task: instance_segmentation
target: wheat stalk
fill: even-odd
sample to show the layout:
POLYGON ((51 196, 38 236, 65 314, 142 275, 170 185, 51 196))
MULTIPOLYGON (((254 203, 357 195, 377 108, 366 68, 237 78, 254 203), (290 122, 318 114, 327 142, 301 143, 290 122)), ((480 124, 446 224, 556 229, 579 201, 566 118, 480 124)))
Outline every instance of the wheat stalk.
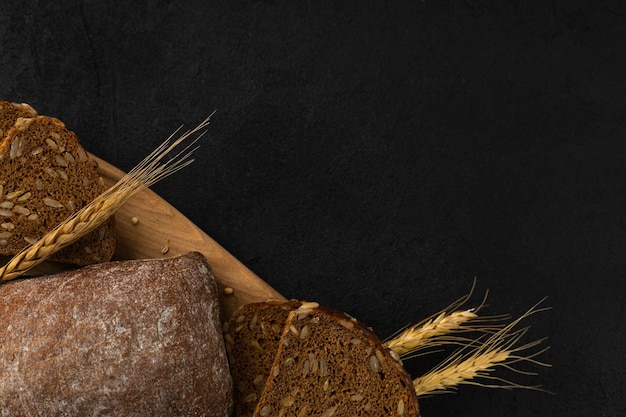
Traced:
POLYGON ((478 312, 485 306, 488 293, 487 291, 479 307, 468 309, 460 309, 471 298, 477 281, 475 281, 469 293, 453 303, 443 310, 421 321, 398 332, 385 342, 386 346, 404 359, 414 354, 418 351, 437 346, 448 345, 464 345, 471 343, 471 339, 457 336, 461 333, 477 332, 482 333, 493 333, 503 327, 496 322, 507 317, 505 316, 478 317, 478 312))
POLYGON ((514 368, 511 365, 520 362, 531 362, 543 366, 550 366, 533 359, 548 349, 548 347, 536 352, 530 352, 531 349, 541 344, 543 339, 538 340, 519 346, 518 343, 529 329, 513 330, 521 321, 536 312, 546 310, 538 308, 539 302, 520 317, 493 334, 485 340, 477 339, 452 355, 435 369, 420 377, 416 378, 413 382, 416 394, 420 396, 427 394, 446 392, 462 384, 473 384, 493 388, 514 388, 541 389, 536 386, 523 386, 489 374, 500 366, 519 373, 528 373, 514 368))
POLYGON ((435 317, 409 327, 393 338, 385 343, 388 348, 394 351, 402 357, 414 352, 419 349, 425 347, 427 343, 435 338, 460 330, 464 324, 479 317, 473 308, 468 310, 456 311, 449 313, 444 311, 435 317))
POLYGON ((177 129, 173 134, 116 183, 83 208, 72 215, 37 241, 25 248, 9 260, 7 264, 0 269, 0 281, 6 281, 17 278, 32 268, 41 263, 60 250, 68 246, 95 229, 103 223, 112 215, 131 197, 138 192, 187 166, 193 162, 192 155, 197 148, 192 146, 207 132, 202 130, 209 124, 213 112, 196 127, 183 133, 175 140, 171 142, 175 135, 179 133, 181 128, 177 129), (178 152, 174 151, 182 142, 197 134, 195 139, 178 152), (164 161, 164 157, 176 152, 170 159, 164 161))

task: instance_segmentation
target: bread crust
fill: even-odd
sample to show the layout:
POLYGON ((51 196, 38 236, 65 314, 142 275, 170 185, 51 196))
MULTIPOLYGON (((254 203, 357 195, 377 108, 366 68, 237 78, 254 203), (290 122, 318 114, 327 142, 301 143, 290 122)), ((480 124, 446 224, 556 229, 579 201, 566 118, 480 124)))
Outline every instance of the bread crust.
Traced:
POLYGON ((217 286, 206 259, 198 252, 174 258, 124 261, 89 266, 75 271, 38 278, 16 280, 0 285, 0 392, 0 416, 230 416, 232 412, 232 385, 222 335, 217 286))

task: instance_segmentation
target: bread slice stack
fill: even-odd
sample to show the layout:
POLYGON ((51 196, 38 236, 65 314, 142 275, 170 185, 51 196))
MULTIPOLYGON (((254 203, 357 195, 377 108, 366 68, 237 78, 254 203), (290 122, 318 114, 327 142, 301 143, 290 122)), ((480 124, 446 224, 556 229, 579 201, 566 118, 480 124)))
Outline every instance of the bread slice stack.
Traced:
MULTIPOLYGON (((13 256, 29 244, 35 242, 71 215, 85 206, 106 189, 95 164, 81 145, 78 137, 56 118, 38 115, 30 105, 0 101, 0 182, 0 255, 13 256)), ((51 260, 68 264, 83 265, 109 261, 113 255, 115 248, 114 221, 112 217, 101 227, 54 255, 51 260)))
POLYGON ((297 302, 293 300, 286 302, 255 303, 243 307, 231 317, 225 327, 225 338, 233 376, 236 382, 235 391, 236 409, 239 417, 335 416, 419 416, 418 402, 410 377, 397 357, 393 356, 372 331, 354 318, 337 310, 309 302, 297 302))

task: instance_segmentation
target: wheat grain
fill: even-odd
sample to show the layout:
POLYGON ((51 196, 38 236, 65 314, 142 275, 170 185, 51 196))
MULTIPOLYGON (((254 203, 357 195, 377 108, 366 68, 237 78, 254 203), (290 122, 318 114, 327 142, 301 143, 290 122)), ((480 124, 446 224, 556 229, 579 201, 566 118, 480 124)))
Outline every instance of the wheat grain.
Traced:
POLYGON ((79 239, 102 224, 112 215, 131 197, 138 192, 187 166, 193 162, 192 155, 197 148, 193 145, 203 136, 213 114, 212 113, 196 127, 183 133, 175 140, 171 142, 175 135, 179 133, 180 127, 173 134, 119 181, 83 208, 75 213, 41 238, 24 249, 16 255, 4 266, 0 270, 0 281, 5 281, 17 278, 35 266, 46 260, 55 253, 79 239), (165 161, 162 160, 172 153, 181 143, 195 135, 195 139, 172 157, 165 161))
POLYGON ((519 362, 531 362, 543 366, 549 366, 548 364, 535 360, 536 357, 546 351, 547 347, 535 352, 530 351, 542 343, 544 339, 537 340, 520 346, 519 342, 529 328, 514 330, 520 322, 529 316, 546 309, 538 308, 540 302, 530 309, 520 317, 485 339, 477 339, 452 355, 433 370, 413 381, 415 391, 418 396, 437 393, 446 392, 462 384, 473 384, 493 388, 515 388, 540 389, 540 387, 532 386, 523 386, 501 378, 490 375, 496 368, 501 367, 520 373, 526 373, 511 366, 519 362), (495 381, 490 383, 485 381, 495 381))
POLYGON ((470 343, 472 339, 459 336, 460 333, 474 332, 488 334, 492 334, 502 327, 501 321, 508 317, 500 316, 479 317, 478 312, 485 306, 488 293, 487 291, 482 301, 476 308, 466 309, 461 309, 463 305, 467 303, 474 291, 476 280, 469 293, 453 303, 443 310, 421 321, 398 332, 385 341, 385 345, 404 359, 418 354, 415 352, 444 345, 463 345, 470 343))
POLYGON ((455 311, 451 313, 442 312, 436 317, 409 327, 398 335, 385 343, 387 347, 394 351, 402 357, 414 352, 424 346, 428 340, 442 335, 446 335, 460 329, 466 323, 473 319, 475 319, 479 316, 472 310, 467 310, 463 311, 455 311))

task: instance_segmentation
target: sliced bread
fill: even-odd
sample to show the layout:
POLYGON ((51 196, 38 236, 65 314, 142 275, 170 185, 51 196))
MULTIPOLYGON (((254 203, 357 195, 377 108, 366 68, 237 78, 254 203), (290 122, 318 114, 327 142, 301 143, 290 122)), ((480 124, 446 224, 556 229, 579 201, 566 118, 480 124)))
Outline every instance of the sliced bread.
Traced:
POLYGON ((289 312, 299 307, 301 303, 295 300, 288 301, 271 301, 244 305, 234 313, 224 327, 226 347, 231 365, 231 372, 236 383, 235 388, 235 409, 237 417, 249 417, 253 415, 258 400, 261 396, 272 365, 278 349, 279 343, 289 312))
POLYGON ((419 416, 418 402, 410 376, 403 367, 397 355, 393 355, 370 329, 349 315, 328 307, 321 307, 316 303, 291 301, 287 303, 258 303, 247 305, 233 316, 226 327, 227 350, 230 350, 231 368, 239 401, 240 416, 268 417, 337 416, 419 416), (277 336, 277 323, 284 319, 281 334, 277 336), (272 332, 257 330, 262 327, 267 328, 269 323, 272 332), (249 412, 254 404, 254 413, 249 412))
MULTIPOLYGON (((69 216, 86 205, 106 189, 94 163, 82 147, 77 136, 58 119, 45 116, 36 116, 25 118, 18 118, 0 143, 0 255, 14 256, 28 244, 37 240, 69 216)), ((108 261, 113 255, 115 247, 114 221, 112 217, 102 226, 77 242, 58 252, 51 260, 70 264, 83 265, 108 261)), ((5 115, 2 119, 7 120, 12 116, 5 115)))

